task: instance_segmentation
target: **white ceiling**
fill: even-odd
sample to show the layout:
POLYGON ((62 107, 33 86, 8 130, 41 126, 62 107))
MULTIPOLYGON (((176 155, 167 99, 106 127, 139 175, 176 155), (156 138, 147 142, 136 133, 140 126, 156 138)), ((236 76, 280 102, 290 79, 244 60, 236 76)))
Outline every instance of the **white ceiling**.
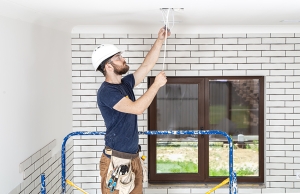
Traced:
MULTIPOLYGON (((163 17, 160 8, 184 8, 183 12, 174 12, 175 21, 180 21, 180 23, 175 23, 174 29, 183 31, 184 28, 189 29, 201 29, 208 28, 216 30, 225 26, 234 26, 238 28, 246 29, 252 26, 263 29, 267 26, 271 29, 275 27, 282 30, 282 32, 289 31, 289 29, 300 32, 300 22, 292 23, 283 23, 282 20, 300 20, 300 0, 84 0, 0 0, 0 15, 58 29, 68 31, 88 28, 94 26, 102 26, 102 30, 109 28, 117 30, 116 26, 135 26, 134 30, 140 31, 150 26, 163 26, 163 17)), ((174 20, 170 16, 168 20, 174 20)))

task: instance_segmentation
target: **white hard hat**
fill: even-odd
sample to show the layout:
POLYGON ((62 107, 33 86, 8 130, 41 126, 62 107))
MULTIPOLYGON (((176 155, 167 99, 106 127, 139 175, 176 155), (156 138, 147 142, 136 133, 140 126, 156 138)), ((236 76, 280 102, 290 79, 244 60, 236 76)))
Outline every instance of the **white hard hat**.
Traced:
POLYGON ((102 62, 106 59, 116 54, 117 53, 121 52, 115 45, 111 44, 102 44, 98 46, 94 49, 92 56, 92 63, 95 70, 97 70, 97 69, 102 62))

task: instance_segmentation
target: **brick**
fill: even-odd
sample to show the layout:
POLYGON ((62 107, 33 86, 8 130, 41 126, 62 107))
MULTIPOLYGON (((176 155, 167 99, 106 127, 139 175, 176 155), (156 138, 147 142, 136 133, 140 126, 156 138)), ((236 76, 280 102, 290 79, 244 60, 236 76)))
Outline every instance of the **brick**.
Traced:
POLYGON ((293 75, 293 70, 270 70, 270 75, 293 75))
POLYGON ((120 39, 120 44, 128 44, 132 45, 133 44, 143 44, 143 39, 120 39))
POLYGON ((79 120, 86 120, 84 121, 91 120, 96 120, 96 115, 73 115, 73 119, 74 121, 79 120))
POLYGON ((281 56, 286 56, 286 52, 284 51, 262 51, 262 56, 278 56, 276 57, 281 56))
POLYGON ((300 76, 286 76, 286 81, 289 82, 290 81, 295 82, 300 81, 300 76))
POLYGON ((300 89, 286 89, 286 94, 300 94, 300 89))
POLYGON ((281 101, 267 101, 266 103, 266 107, 284 107, 285 106, 285 102, 281 101))
POLYGON ((175 34, 176 38, 176 39, 185 38, 198 38, 199 37, 198 34, 175 34))
POLYGON ((191 44, 214 44, 214 39, 192 39, 191 42, 191 44))
POLYGON ((126 34, 105 34, 103 35, 105 39, 114 38, 128 38, 128 35, 126 34))
POLYGON ((270 132, 270 138, 293 138, 293 133, 291 132, 270 132))
POLYGON ((223 38, 245 38, 248 36, 244 33, 235 33, 231 34, 223 34, 223 38))
POLYGON ((191 71, 176 71, 176 76, 198 76, 198 71, 193 71, 189 70, 191 71))
MULTIPOLYGON (((300 143, 300 138, 297 139, 295 138, 291 139, 285 139, 285 144, 292 144, 294 146, 294 150, 299 150, 300 146, 299 148, 300 145, 296 145, 300 143)), ((299 130, 299 127, 298 128, 299 130)))
POLYGON ((198 49, 198 45, 176 45, 176 50, 181 51, 187 50, 188 51, 193 51, 191 50, 197 51, 198 49))
POLYGON ((199 58, 176 58, 176 63, 198 63, 199 62, 199 58))
POLYGON ((247 50, 270 50, 271 49, 271 45, 247 45, 247 50))
POLYGON ((258 57, 262 55, 261 52, 262 51, 238 51, 238 56, 241 57, 256 57, 257 56, 258 57))
POLYGON ((224 51, 229 50, 239 51, 240 50, 246 50, 246 45, 223 45, 223 49, 224 51))
POLYGON ((285 152, 283 151, 266 151, 266 156, 268 156, 272 157, 273 156, 277 158, 278 157, 284 157, 285 156, 285 152))
POLYGON ((271 33, 271 37, 284 37, 282 38, 289 37, 294 37, 294 33, 271 33))
MULTIPOLYGON (((285 119, 285 115, 283 114, 267 114, 266 117, 267 120, 276 119, 285 119)), ((270 107, 269 103, 268 105, 267 103, 267 107, 270 107)), ((284 102, 283 103, 284 105, 284 102)))
POLYGON ((270 83, 270 88, 293 88, 293 86, 294 88, 293 83, 270 83))
POLYGON ((278 145, 285 144, 285 140, 283 139, 266 139, 266 144, 269 145, 278 145))
POLYGON ((191 64, 191 69, 194 70, 205 70, 214 69, 214 65, 212 64, 191 64))
POLYGON ((244 38, 239 38, 238 40, 238 44, 261 44, 262 41, 261 38, 248 38, 242 39, 244 38))
POLYGON ((214 57, 214 52, 212 51, 191 51, 191 57, 214 57))
POLYGON ((246 75, 246 71, 244 70, 233 70, 235 71, 231 70, 223 70, 223 76, 245 76, 246 75))
POLYGON ((247 63, 270 63, 270 57, 247 57, 247 63))
POLYGON ((215 51, 215 57, 237 57, 238 56, 237 51, 215 51))
POLYGON ((80 49, 80 45, 71 45, 71 50, 74 51, 79 51, 80 49))
POLYGON ((247 36, 248 38, 257 37, 271 37, 271 34, 269 33, 248 33, 247 36))
POLYGON ((280 100, 284 101, 285 100, 293 100, 293 95, 270 95, 270 100, 280 100))
POLYGON ((249 75, 254 76, 260 76, 258 75, 263 76, 270 75, 269 70, 247 70, 246 73, 246 75, 251 76, 249 75))
MULTIPOLYGON (((296 132, 300 131, 299 128, 299 126, 286 126, 285 129, 285 131, 290 132, 296 132)), ((297 115, 297 114, 296 113, 296 115, 297 115)))
POLYGON ((279 170, 273 169, 275 170, 270 170, 270 175, 292 175, 293 173, 293 171, 291 170, 279 170))
POLYGON ((223 63, 246 63, 246 58, 244 57, 237 58, 233 57, 224 58, 226 57, 223 58, 223 63))
POLYGON ((287 44, 292 43, 290 44, 300 43, 300 38, 286 38, 286 42, 287 44))
POLYGON ((72 77, 72 82, 75 83, 88 83, 95 82, 96 81, 95 77, 72 77))
POLYGON ((285 69, 285 66, 287 65, 283 64, 276 63, 272 64, 262 64, 262 69, 274 69, 272 70, 277 69, 285 69))
POLYGON ((223 37, 222 34, 200 34, 199 37, 202 38, 222 38, 223 37))
POLYGON ((191 44, 191 40, 189 39, 170 39, 168 38, 167 40, 167 44, 173 44, 177 45, 182 44, 187 44, 187 45, 191 44))
POLYGON ((191 69, 191 65, 189 64, 168 64, 167 67, 168 65, 168 70, 178 70, 182 69, 183 70, 191 69))
POLYGON ((293 63, 294 62, 294 58, 292 57, 271 57, 271 63, 293 63))
POLYGON ((267 169, 271 170, 272 169, 280 169, 278 170, 283 169, 284 169, 285 165, 284 163, 266 163, 266 165, 267 169))
POLYGON ((270 182, 270 187, 286 188, 293 188, 294 186, 293 187, 293 182, 270 182))
POLYGON ((201 57, 200 59, 200 63, 222 63, 222 58, 215 58, 217 57, 211 58, 207 58, 201 57))
POLYGON ((279 43, 284 44, 285 42, 285 38, 262 38, 262 44, 281 44, 279 43))
POLYGON ((293 145, 270 145, 270 150, 279 151, 293 150, 293 145))
POLYGON ((286 156, 293 156, 291 157, 299 156, 300 155, 300 151, 286 151, 286 156))
POLYGON ((199 76, 221 76, 222 75, 222 71, 220 70, 216 70, 212 71, 201 71, 199 72, 199 76))
POLYGON ((294 45, 289 45, 286 44, 282 45, 271 45, 271 50, 294 50, 294 45))
POLYGON ((237 69, 237 64, 215 64, 215 69, 237 69))
POLYGON ((22 164, 21 162, 19 166, 19 171, 20 173, 24 171, 26 169, 31 166, 33 162, 32 161, 32 157, 27 158, 24 162, 23 160, 22 164))
POLYGON ((96 45, 105 44, 113 44, 117 46, 118 48, 119 46, 117 45, 122 44, 119 39, 96 39, 96 45))
POLYGON ((191 52, 187 51, 178 51, 174 52, 172 51, 168 51, 167 54, 168 57, 191 57, 191 52))
POLYGON ((300 64, 286 64, 286 69, 300 69, 300 64))
POLYGON ((97 180, 97 178, 95 177, 74 177, 74 182, 79 183, 92 182, 96 182, 97 180))
POLYGON ((290 126, 294 125, 294 124, 293 120, 270 120, 270 125, 285 126, 290 125, 290 126))
POLYGON ((288 107, 292 107, 290 106, 295 107, 300 107, 300 101, 286 101, 285 103, 287 108, 288 107))
POLYGON ((72 45, 76 45, 77 44, 82 45, 80 44, 86 45, 90 44, 91 45, 96 45, 96 39, 72 39, 72 45))
POLYGON ((199 48, 199 50, 222 50, 222 45, 200 45, 199 48))
POLYGON ((98 127, 99 126, 105 126, 104 121, 81 121, 81 126, 92 126, 90 127, 94 126, 98 127))
POLYGON ((261 69, 261 64, 238 64, 238 69, 261 69))
MULTIPOLYGON (((285 82, 285 80, 286 76, 267 76, 266 78, 266 82, 281 82, 281 81, 285 82)), ((263 63, 262 66, 264 65, 263 63)))
POLYGON ((149 51, 151 49, 151 45, 129 45, 128 48, 128 50, 133 51, 149 51))
POLYGON ((235 38, 233 39, 229 38, 226 38, 222 39, 215 39, 215 43, 216 45, 219 44, 237 44, 237 39, 235 38))

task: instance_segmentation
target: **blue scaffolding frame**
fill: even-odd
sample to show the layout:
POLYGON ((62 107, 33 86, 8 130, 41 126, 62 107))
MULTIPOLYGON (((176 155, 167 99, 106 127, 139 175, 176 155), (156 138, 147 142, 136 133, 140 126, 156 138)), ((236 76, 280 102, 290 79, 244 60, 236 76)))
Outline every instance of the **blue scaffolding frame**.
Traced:
MULTIPOLYGON (((229 146, 229 194, 236 194, 238 193, 237 188, 237 179, 236 174, 233 170, 233 144, 232 140, 228 134, 226 132, 217 130, 198 130, 194 131, 190 130, 179 130, 177 131, 142 131, 138 132, 140 136, 141 135, 222 135, 227 138, 229 146)), ((96 135, 104 135, 107 133, 103 131, 91 131, 93 132, 85 131, 76 131, 78 132, 73 132, 67 135, 64 139, 62 144, 61 155, 61 168, 62 166, 61 177, 62 190, 61 194, 65 194, 66 192, 66 158, 65 154, 66 148, 66 144, 69 138, 73 136, 77 136, 96 135)), ((46 175, 42 174, 41 179, 42 183, 41 190, 41 194, 46 194, 45 183, 45 176, 46 175)))

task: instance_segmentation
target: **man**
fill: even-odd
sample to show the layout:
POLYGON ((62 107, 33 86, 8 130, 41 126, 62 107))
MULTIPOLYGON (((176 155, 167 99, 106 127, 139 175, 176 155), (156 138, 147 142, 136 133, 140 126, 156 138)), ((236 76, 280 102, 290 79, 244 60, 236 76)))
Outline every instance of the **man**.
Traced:
MULTIPOLYGON (((105 138, 105 148, 100 160, 100 166, 101 186, 102 194, 106 194, 110 193, 110 189, 107 186, 107 179, 108 168, 111 161, 111 155, 116 156, 120 158, 131 159, 131 164, 132 170, 135 174, 134 189, 129 193, 134 194, 142 194, 142 189, 143 173, 139 155, 137 115, 141 114, 149 107, 160 87, 164 86, 167 81, 165 73, 162 70, 156 77, 154 82, 151 86, 140 98, 136 100, 134 95, 133 88, 143 81, 143 80, 156 63, 158 59, 160 51, 166 35, 170 37, 170 31, 166 31, 164 27, 159 30, 157 39, 141 65, 133 74, 129 74, 122 78, 122 75, 128 72, 129 67, 118 48, 113 45, 105 44, 98 46, 94 51, 92 57, 92 62, 95 69, 103 73, 105 80, 100 87, 97 94, 97 102, 107 128, 105 138)), ((119 190, 116 190, 112 193, 119 194, 119 190)))

